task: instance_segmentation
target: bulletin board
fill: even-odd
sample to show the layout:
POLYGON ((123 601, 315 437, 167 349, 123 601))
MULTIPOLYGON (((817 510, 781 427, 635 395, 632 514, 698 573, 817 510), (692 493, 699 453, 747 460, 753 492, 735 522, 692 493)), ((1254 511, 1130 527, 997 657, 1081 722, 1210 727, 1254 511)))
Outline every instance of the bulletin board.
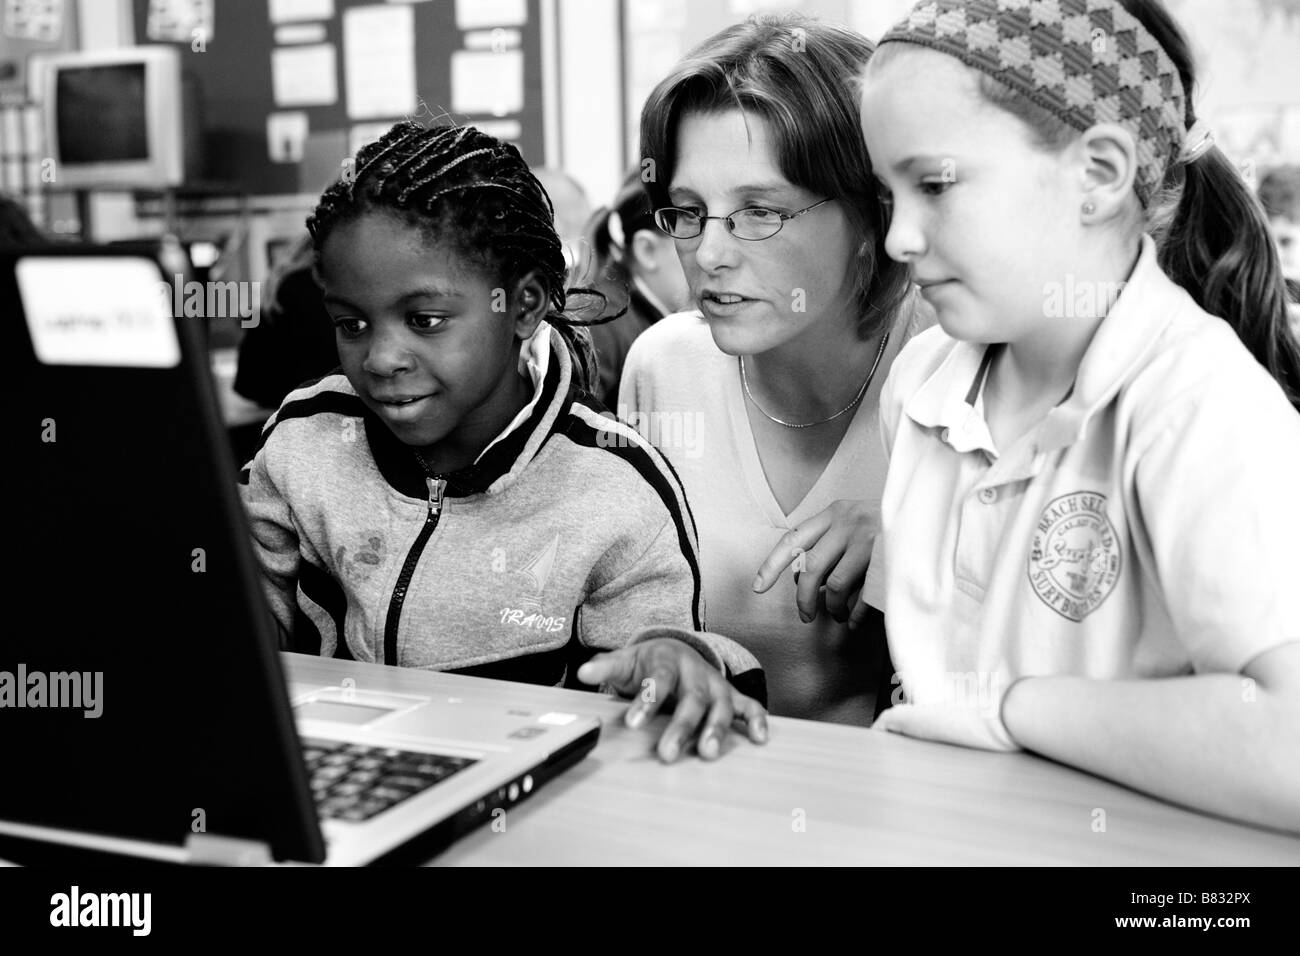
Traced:
POLYGON ((77 35, 75 0, 0 0, 0 103, 17 104, 28 100, 27 57, 34 53, 57 53, 76 49, 77 35))
POLYGON ((372 140, 392 123, 409 116, 432 126, 437 121, 475 124, 516 145, 530 165, 544 162, 540 0, 419 0, 403 3, 345 0, 131 0, 136 43, 171 43, 181 50, 183 67, 193 80, 203 133, 203 180, 233 184, 253 195, 318 193, 359 143, 372 140))
POLYGON ((29 90, 29 59, 32 55, 67 52, 77 48, 77 21, 75 0, 0 0, 0 192, 23 203, 29 216, 38 227, 52 231, 57 221, 73 211, 72 197, 53 198, 43 178, 43 161, 48 157, 41 111, 38 102, 40 90, 29 90))

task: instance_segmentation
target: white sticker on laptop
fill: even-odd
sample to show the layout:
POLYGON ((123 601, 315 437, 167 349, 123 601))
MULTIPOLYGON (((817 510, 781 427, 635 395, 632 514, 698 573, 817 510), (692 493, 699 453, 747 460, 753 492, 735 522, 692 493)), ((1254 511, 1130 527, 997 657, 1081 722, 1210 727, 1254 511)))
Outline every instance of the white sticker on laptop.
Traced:
POLYGON ((567 725, 577 719, 577 715, 568 713, 554 712, 549 712, 539 717, 537 722, 551 725, 562 726, 567 725))
POLYGON ((34 256, 21 258, 16 267, 17 282, 35 353, 43 364, 163 368, 174 367, 180 363, 180 347, 174 324, 161 290, 167 288, 155 263, 138 257, 34 256))

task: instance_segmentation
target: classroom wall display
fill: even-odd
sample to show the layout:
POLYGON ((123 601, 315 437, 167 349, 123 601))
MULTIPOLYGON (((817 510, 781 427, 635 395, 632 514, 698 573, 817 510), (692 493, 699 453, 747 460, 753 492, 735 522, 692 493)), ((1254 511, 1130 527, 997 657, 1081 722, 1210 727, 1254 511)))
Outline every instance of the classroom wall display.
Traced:
POLYGON ((173 41, 193 44, 196 48, 214 39, 214 0, 150 0, 145 32, 146 39, 152 42, 161 41, 173 41))
POLYGON ((0 192, 23 203, 33 221, 41 228, 51 229, 58 225, 55 216, 69 213, 68 202, 58 202, 58 210, 52 212, 45 181, 47 155, 39 105, 29 89, 28 59, 33 54, 59 53, 76 49, 78 38, 75 0, 0 0, 0 192))
POLYGON ((0 23, 0 33, 7 37, 21 38, 56 43, 62 34, 64 5, 63 0, 4 0, 3 19, 0 23))
POLYGON ((542 93, 540 0, 516 0, 475 5, 472 18, 462 2, 382 3, 371 0, 242 0, 235 2, 131 0, 136 42, 147 43, 157 36, 181 48, 185 70, 195 81, 204 132, 204 180, 234 184, 251 195, 317 194, 357 147, 401 118, 472 123, 515 142, 529 163, 542 164, 545 154, 542 93))
POLYGON ((75 3, 71 0, 0 0, 0 103, 19 104, 28 99, 27 57, 33 53, 53 53, 76 49, 77 36, 75 3))

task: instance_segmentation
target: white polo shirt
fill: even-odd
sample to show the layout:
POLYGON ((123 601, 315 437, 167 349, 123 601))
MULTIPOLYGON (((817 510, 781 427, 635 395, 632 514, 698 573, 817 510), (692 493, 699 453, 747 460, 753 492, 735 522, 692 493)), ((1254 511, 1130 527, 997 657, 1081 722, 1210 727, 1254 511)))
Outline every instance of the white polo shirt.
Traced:
POLYGON ((988 347, 953 340, 937 326, 916 337, 896 360, 881 399, 881 433, 890 461, 882 503, 882 526, 866 589, 874 604, 883 597, 891 653, 909 702, 995 705, 1002 689, 1020 675, 1072 675, 1104 679, 1157 677, 1197 672, 1238 672, 1258 654, 1300 636, 1300 417, 1225 322, 1204 312, 1158 268, 1153 241, 1145 236, 1137 267, 1085 354, 1071 396, 1008 450, 996 450, 982 412, 981 367, 988 347))

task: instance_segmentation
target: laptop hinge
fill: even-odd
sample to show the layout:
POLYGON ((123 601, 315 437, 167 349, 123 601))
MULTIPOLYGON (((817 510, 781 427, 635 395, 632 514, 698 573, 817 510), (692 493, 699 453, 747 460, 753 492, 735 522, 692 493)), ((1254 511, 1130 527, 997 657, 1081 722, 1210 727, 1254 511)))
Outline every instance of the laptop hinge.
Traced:
POLYGON ((204 866, 237 866, 244 867, 270 865, 273 861, 269 846, 266 842, 209 833, 192 833, 186 838, 187 864, 204 866))

